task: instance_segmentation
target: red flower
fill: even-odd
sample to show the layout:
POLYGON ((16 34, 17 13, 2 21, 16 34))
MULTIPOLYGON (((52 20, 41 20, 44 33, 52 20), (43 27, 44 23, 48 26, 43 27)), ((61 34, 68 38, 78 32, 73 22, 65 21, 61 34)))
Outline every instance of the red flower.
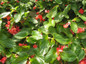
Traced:
POLYGON ((23 44, 19 43, 19 46, 27 46, 27 44, 23 44))
POLYGON ((33 48, 37 48, 37 45, 35 44, 34 43, 33 48))
POLYGON ((79 63, 80 64, 86 64, 86 58, 82 59, 79 63))
POLYGON ((79 13, 83 14, 84 12, 85 11, 81 8, 79 11, 79 13))
POLYGON ((31 59, 32 58, 36 55, 31 55, 31 59))
POLYGON ((86 21, 84 23, 86 26, 86 21))
POLYGON ((64 28, 68 28, 68 26, 72 23, 69 22, 63 25, 64 28))
POLYGON ((19 3, 19 1, 18 0, 15 2, 19 3))
POLYGON ((39 13, 40 12, 35 13, 38 15, 39 13))
POLYGON ((49 13, 49 10, 45 10, 45 13, 49 13))
POLYGON ((71 33, 74 35, 74 33, 70 28, 71 33))
POLYGON ((38 0, 35 0, 36 3, 38 0))
POLYGON ((58 55, 57 60, 60 61, 61 57, 59 56, 58 55))
POLYGON ((5 3, 2 1, 1 4, 2 5, 5 3))
POLYGON ((9 15, 6 17, 8 21, 9 19, 10 21, 11 17, 9 15))
POLYGON ((43 19, 42 15, 39 15, 35 17, 36 20, 40 19, 41 22, 43 19))
POLYGON ((6 61, 7 57, 3 57, 0 61, 1 62, 3 63, 1 64, 4 64, 6 61))
POLYGON ((17 34, 20 30, 18 26, 15 27, 14 25, 11 29, 7 29, 9 30, 7 31, 13 35, 17 34))
POLYGON ((67 5, 68 4, 64 5, 67 6, 67 5))
POLYGON ((37 8, 34 6, 33 9, 34 10, 37 8))
POLYGON ((54 17, 51 19, 54 20, 54 17))
POLYGON ((77 33, 83 33, 85 30, 85 28, 78 28, 77 33))
POLYGON ((19 43, 19 46, 23 46, 23 44, 19 43))

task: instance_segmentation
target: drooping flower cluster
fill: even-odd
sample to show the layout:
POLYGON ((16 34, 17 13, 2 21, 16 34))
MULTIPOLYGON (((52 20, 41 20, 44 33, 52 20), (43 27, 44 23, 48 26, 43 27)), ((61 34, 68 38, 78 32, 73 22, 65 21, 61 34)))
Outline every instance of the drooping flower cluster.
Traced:
POLYGON ((85 30, 85 28, 78 28, 77 33, 83 33, 85 30))
POLYGON ((60 46, 58 47, 57 48, 57 56, 58 54, 57 60, 59 61, 61 59, 60 54, 60 52, 63 52, 63 48, 64 50, 65 46, 60 46))
POLYGON ((7 57, 3 57, 0 61, 2 64, 4 64, 6 61, 7 57))

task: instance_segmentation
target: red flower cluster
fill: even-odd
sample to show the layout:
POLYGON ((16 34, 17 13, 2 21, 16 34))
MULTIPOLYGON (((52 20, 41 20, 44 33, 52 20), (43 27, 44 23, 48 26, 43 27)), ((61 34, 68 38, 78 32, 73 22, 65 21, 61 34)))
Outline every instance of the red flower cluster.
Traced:
POLYGON ((2 1, 1 4, 2 5, 5 3, 2 1))
POLYGON ((45 10, 45 13, 49 13, 50 10, 45 10))
POLYGON ((27 44, 22 43, 24 44, 19 43, 19 46, 27 46, 27 44))
POLYGON ((83 14, 84 12, 85 11, 81 8, 79 11, 80 14, 83 14))
POLYGON ((68 26, 72 23, 69 22, 63 25, 64 28, 68 28, 68 26))
POLYGON ((60 52, 63 52, 63 48, 64 50, 65 46, 60 46, 58 47, 57 48, 57 53, 58 55, 57 60, 59 61, 61 59, 60 56, 60 52))
POLYGON ((10 21, 9 20, 5 26, 7 27, 9 33, 11 33, 13 35, 17 34, 20 30, 18 26, 13 26, 11 27, 13 28, 9 29, 10 25, 10 21))
POLYGON ((37 45, 35 44, 34 43, 33 48, 37 48, 37 45))
POLYGON ((79 63, 80 64, 86 64, 86 58, 82 59, 79 63))
POLYGON ((15 2, 19 3, 19 1, 18 0, 15 2))
POLYGON ((77 33, 83 33, 85 30, 85 28, 78 28, 77 33))
POLYGON ((9 15, 6 17, 8 21, 9 19, 10 21, 11 17, 9 15))
POLYGON ((0 61, 2 64, 4 64, 6 61, 7 57, 3 57, 0 61))
POLYGON ((39 13, 40 12, 35 13, 38 15, 39 13))
POLYGON ((42 21, 45 21, 45 19, 43 19, 42 15, 39 15, 35 17, 36 20, 40 19, 40 23, 42 21))
POLYGON ((84 23, 86 26, 86 21, 84 23))
POLYGON ((31 59, 32 58, 36 55, 31 55, 31 59))
POLYGON ((34 6, 33 9, 34 11, 36 8, 36 6, 34 6))
POLYGON ((38 0, 35 0, 36 3, 38 0))

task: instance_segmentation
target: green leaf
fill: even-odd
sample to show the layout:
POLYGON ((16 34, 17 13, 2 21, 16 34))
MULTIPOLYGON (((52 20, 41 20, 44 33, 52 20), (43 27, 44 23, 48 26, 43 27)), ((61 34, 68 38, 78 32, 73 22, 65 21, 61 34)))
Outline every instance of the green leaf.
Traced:
POLYGON ((75 34, 76 32, 77 34, 78 27, 76 23, 71 21, 71 28, 75 34))
POLYGON ((2 47, 12 48, 16 46, 14 41, 8 38, 5 34, 1 33, 0 34, 0 45, 4 46, 2 47))
POLYGON ((15 14, 14 16, 14 20, 16 24, 17 23, 21 20, 21 14, 17 13, 19 14, 15 14))
POLYGON ((60 13, 57 13, 54 20, 56 23, 61 22, 64 17, 63 13, 62 12, 58 12, 60 13))
POLYGON ((10 13, 11 12, 4 12, 0 14, 0 18, 4 18, 8 16, 10 13))
POLYGON ((34 57, 36 58, 30 59, 31 63, 32 64, 49 64, 45 62, 44 59, 43 59, 40 57, 34 57))
POLYGON ((86 48, 86 39, 82 39, 84 40, 81 40, 82 45, 86 48))
POLYGON ((43 37, 39 31, 34 30, 33 32, 32 30, 32 38, 38 40, 43 38, 43 37))
POLYGON ((53 63, 54 61, 54 59, 55 61, 58 56, 57 55, 56 48, 51 48, 50 50, 45 57, 45 61, 48 62, 49 62, 53 63))
POLYGON ((54 33, 53 36, 55 40, 61 44, 67 44, 71 41, 69 39, 65 38, 64 38, 60 35, 56 33, 54 33))
POLYGON ((49 43, 48 39, 48 35, 43 35, 43 39, 41 40, 39 45, 40 47, 40 53, 43 57, 48 51, 50 46, 49 43))
POLYGON ((79 15, 79 16, 82 20, 86 21, 86 16, 82 15, 79 15))
POLYGON ((60 6, 56 5, 55 7, 51 9, 49 13, 46 15, 48 18, 52 18, 56 16, 57 12, 57 8, 60 6))
POLYGON ((78 38, 82 39, 86 39, 86 32, 82 33, 80 33, 78 34, 78 38))
POLYGON ((57 2, 55 3, 62 4, 62 0, 54 0, 57 2))
POLYGON ((67 14, 71 8, 71 7, 70 3, 69 5, 67 5, 63 12, 63 13, 65 17, 65 18, 69 18, 69 16, 67 14))
POLYGON ((0 22, 0 30, 1 32, 2 21, 1 19, 0 22))
POLYGON ((61 58, 65 61, 72 62, 76 59, 76 55, 71 51, 70 52, 70 48, 69 50, 65 51, 60 54, 61 58))
POLYGON ((85 54, 84 50, 82 50, 80 45, 75 44, 71 44, 73 45, 70 45, 70 49, 73 53, 74 51, 75 56, 76 54, 76 59, 79 61, 83 59, 85 55, 85 54))
POLYGON ((22 30, 15 35, 13 36, 18 39, 22 39, 29 35, 31 30, 28 28, 23 28, 22 30))

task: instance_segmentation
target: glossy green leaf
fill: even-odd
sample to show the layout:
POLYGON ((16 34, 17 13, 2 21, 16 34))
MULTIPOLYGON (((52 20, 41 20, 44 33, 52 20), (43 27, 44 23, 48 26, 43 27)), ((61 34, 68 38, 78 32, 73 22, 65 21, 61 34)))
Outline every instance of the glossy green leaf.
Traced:
POLYGON ((78 27, 76 23, 75 22, 71 22, 71 28, 74 33, 77 33, 78 27))
POLYGON ((53 36, 55 40, 61 44, 67 44, 71 41, 69 39, 65 38, 63 38, 60 34, 54 33, 53 36))
POLYGON ((56 5, 55 7, 51 9, 49 13, 47 15, 48 18, 52 18, 56 16, 57 12, 57 8, 60 6, 56 5))
POLYGON ((15 35, 13 36, 18 39, 22 39, 29 35, 31 31, 29 28, 23 28, 22 30, 15 35))
POLYGON ((53 48, 51 49, 50 50, 45 57, 45 61, 48 62, 53 63, 54 59, 55 61, 58 56, 56 50, 56 48, 53 48))
POLYGON ((34 30, 33 32, 32 30, 32 38, 38 40, 43 38, 42 34, 38 31, 34 30))
POLYGON ((4 12, 0 14, 0 18, 4 18, 8 16, 10 13, 11 12, 4 12))

